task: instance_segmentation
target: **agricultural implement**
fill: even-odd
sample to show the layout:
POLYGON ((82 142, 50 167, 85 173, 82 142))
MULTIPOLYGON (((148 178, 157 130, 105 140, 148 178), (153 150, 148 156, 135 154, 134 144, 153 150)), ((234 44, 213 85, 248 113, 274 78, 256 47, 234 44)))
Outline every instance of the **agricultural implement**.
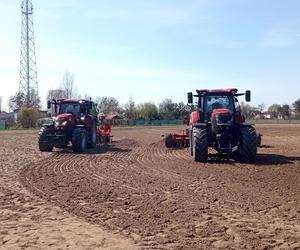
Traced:
POLYGON ((99 144, 103 144, 106 145, 111 143, 113 135, 112 137, 111 132, 111 126, 109 124, 105 123, 100 127, 99 128, 97 132, 97 141, 99 144))
POLYGON ((97 141, 100 142, 109 138, 111 138, 111 129, 105 131, 100 128, 97 128, 98 122, 97 113, 95 105, 91 100, 72 100, 61 99, 57 100, 48 101, 47 108, 51 110, 52 119, 50 123, 43 125, 39 133, 38 143, 40 151, 44 151, 48 152, 52 151, 54 147, 59 148, 67 148, 69 143, 71 143, 74 152, 83 152, 87 148, 92 148, 96 147, 97 141))
POLYGON ((220 155, 235 155, 239 156, 240 160, 247 162, 251 162, 255 160, 257 152, 257 147, 261 146, 261 135, 256 133, 255 128, 250 124, 245 122, 245 118, 241 111, 237 97, 244 95, 247 102, 251 101, 251 93, 249 90, 244 93, 238 93, 237 89, 232 88, 221 90, 196 90, 196 95, 190 92, 188 94, 188 103, 193 107, 193 97, 197 97, 197 105, 194 110, 190 115, 189 126, 187 130, 184 130, 182 134, 173 134, 167 133, 164 137, 166 147, 189 146, 191 155, 194 161, 204 162, 207 161, 209 147, 214 148, 220 155))
POLYGON ((189 147, 189 131, 188 129, 184 129, 181 134, 177 133, 167 133, 164 135, 161 136, 164 137, 165 146, 168 148, 189 147))

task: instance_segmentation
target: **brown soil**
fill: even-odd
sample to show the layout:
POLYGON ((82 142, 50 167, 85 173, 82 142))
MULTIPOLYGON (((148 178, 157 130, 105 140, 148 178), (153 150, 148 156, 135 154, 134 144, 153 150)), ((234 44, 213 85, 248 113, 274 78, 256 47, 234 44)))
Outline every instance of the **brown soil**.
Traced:
POLYGON ((91 150, 83 154, 75 154, 68 150, 56 150, 52 153, 40 153, 37 148, 37 133, 15 132, 0 132, 0 248, 7 249, 33 248, 92 249, 96 248, 117 249, 147 248, 152 249, 214 249, 218 248, 245 249, 300 249, 300 125, 261 125, 256 128, 263 136, 263 147, 259 149, 258 160, 252 164, 244 164, 230 158, 221 158, 211 154, 207 164, 193 162, 187 149, 170 150, 165 148, 160 135, 168 131, 180 131, 184 127, 128 128, 114 130, 114 141, 112 145, 91 150))

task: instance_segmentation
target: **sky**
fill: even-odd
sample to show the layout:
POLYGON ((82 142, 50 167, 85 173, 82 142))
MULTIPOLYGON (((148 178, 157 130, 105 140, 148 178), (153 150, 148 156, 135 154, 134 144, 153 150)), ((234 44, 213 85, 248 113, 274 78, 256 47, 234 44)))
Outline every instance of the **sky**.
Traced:
MULTIPOLYGON (((34 26, 39 93, 45 108, 47 91, 59 87, 65 70, 74 73, 74 83, 82 96, 88 95, 93 97, 112 96, 117 98, 122 105, 132 96, 136 103, 151 101, 157 103, 169 98, 176 102, 187 102, 186 93, 198 89, 238 88, 242 92, 249 89, 253 92, 251 106, 263 103, 268 106, 274 103, 291 104, 300 97, 300 69, 300 1, 294 0, 158 0, 32 0, 34 7, 34 26)), ((21 26, 21 0, 0 0, 0 94, 3 108, 7 108, 8 97, 14 94, 19 89, 19 73, 21 26)))

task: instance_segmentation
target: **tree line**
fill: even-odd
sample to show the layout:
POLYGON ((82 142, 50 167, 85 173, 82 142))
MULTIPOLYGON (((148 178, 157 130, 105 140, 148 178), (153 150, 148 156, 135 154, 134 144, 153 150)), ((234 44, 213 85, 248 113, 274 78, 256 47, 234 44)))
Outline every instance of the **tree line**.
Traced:
MULTIPOLYGON (((114 97, 103 96, 94 98, 94 100, 97 105, 98 112, 104 115, 112 114, 117 114, 127 119, 144 119, 148 120, 163 119, 186 119, 191 111, 191 107, 183 102, 173 102, 169 97, 157 105, 152 102, 147 102, 136 104, 132 96, 129 98, 128 102, 123 105, 114 97)), ((296 118, 300 118, 300 98, 290 105, 286 104, 282 105, 278 104, 272 104, 267 110, 265 105, 261 104, 256 107, 242 102, 241 105, 241 109, 247 119, 253 119, 258 113, 263 115, 265 110, 271 118, 290 119, 293 112, 296 118)), ((56 99, 80 99, 82 98, 74 84, 74 75, 70 72, 66 71, 63 76, 60 86, 56 89, 49 89, 47 95, 47 100, 56 99)), ((15 92, 17 93, 9 98, 9 106, 10 110, 22 110, 26 103, 26 98, 23 92, 15 92)), ((30 94, 35 96, 30 99, 35 100, 31 107, 25 107, 27 108, 39 110, 41 107, 40 99, 37 93, 31 90, 30 94)), ((86 94, 83 98, 84 99, 90 98, 86 94)), ((23 117, 22 113, 19 117, 23 117)))
POLYGON ((260 116, 261 118, 282 119, 291 119, 293 114, 293 118, 300 119, 300 99, 298 99, 291 104, 293 105, 283 104, 284 105, 278 104, 273 104, 266 109, 266 107, 263 103, 257 106, 252 106, 243 102, 241 104, 241 109, 247 120, 248 119, 253 119, 257 116, 260 116))
POLYGON ((165 119, 186 119, 190 112, 191 107, 182 102, 175 103, 170 99, 166 99, 162 102, 157 105, 152 102, 147 102, 136 104, 132 97, 130 97, 127 103, 121 106, 118 101, 115 97, 96 97, 95 100, 99 112, 107 115, 112 113, 116 113, 121 114, 124 118, 131 119, 144 119, 148 120, 165 119))

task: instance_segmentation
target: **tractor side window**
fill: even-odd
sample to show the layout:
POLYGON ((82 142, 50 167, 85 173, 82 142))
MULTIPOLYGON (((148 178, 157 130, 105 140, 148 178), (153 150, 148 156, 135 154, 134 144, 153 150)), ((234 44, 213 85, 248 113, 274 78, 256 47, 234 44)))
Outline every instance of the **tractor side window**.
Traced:
POLYGON ((237 111, 241 111, 241 107, 239 102, 237 98, 235 98, 235 107, 237 111))
POLYGON ((87 111, 86 105, 84 104, 82 104, 81 107, 81 113, 85 115, 87 111))
POLYGON ((90 111, 92 116, 93 116, 97 117, 97 113, 96 108, 94 104, 92 104, 92 107, 90 111))

